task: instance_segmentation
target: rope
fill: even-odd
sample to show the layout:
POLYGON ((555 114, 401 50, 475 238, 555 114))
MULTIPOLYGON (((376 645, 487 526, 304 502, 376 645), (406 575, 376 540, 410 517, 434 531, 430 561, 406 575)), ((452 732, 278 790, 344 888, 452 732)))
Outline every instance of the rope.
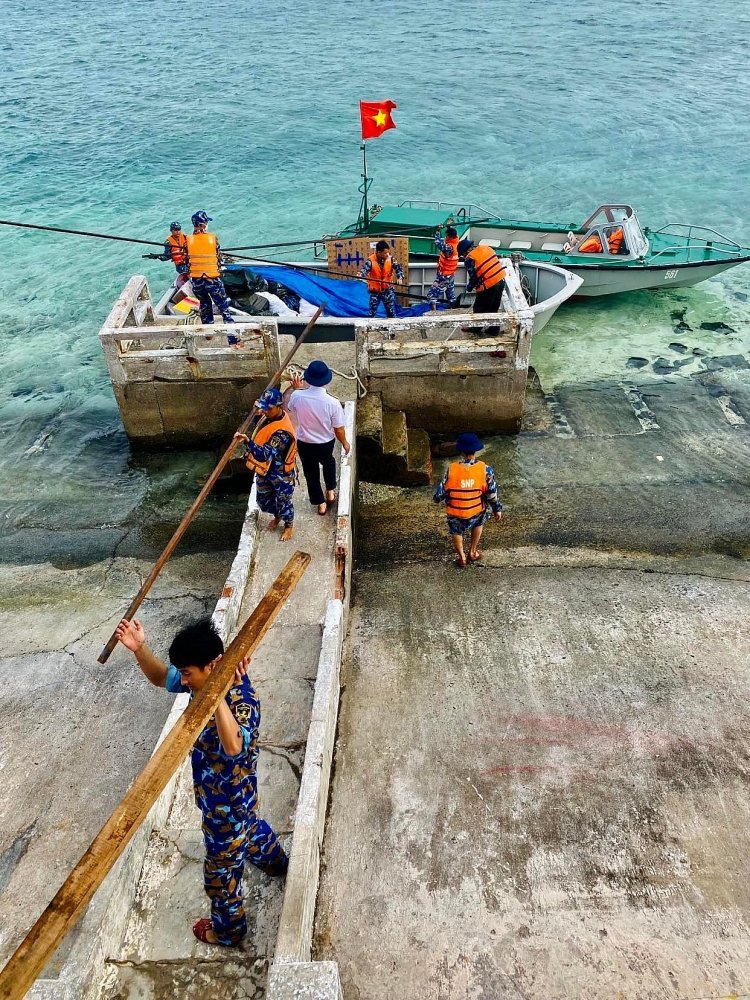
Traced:
MULTIPOLYGON (((357 371, 356 366, 352 366, 351 374, 347 374, 334 368, 329 368, 333 373, 338 376, 348 380, 356 380, 358 384, 358 398, 360 399, 367 395, 367 389, 363 383, 357 371)), ((286 372, 298 375, 302 377, 306 368, 293 364, 287 367, 286 372)))

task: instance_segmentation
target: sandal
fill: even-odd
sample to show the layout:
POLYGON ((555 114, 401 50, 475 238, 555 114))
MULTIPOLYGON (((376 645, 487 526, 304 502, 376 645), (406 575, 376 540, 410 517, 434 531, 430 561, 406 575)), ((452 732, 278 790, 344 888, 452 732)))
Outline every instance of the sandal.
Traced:
POLYGON ((466 559, 456 558, 454 561, 454 565, 458 568, 467 568, 467 563, 466 559))
POLYGON ((473 554, 469 553, 468 558, 469 562, 476 562, 482 559, 483 555, 483 550, 478 550, 473 554))
POLYGON ((317 509, 317 513, 321 516, 325 516, 327 512, 327 505, 324 501, 324 503, 318 505, 317 509))

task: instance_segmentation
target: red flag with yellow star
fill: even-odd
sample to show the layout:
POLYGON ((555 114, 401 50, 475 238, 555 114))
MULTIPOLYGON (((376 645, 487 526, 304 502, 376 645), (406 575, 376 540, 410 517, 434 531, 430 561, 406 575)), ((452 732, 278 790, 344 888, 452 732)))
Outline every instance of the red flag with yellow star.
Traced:
POLYGON ((391 117, 391 111, 398 107, 395 103, 389 100, 378 102, 368 102, 360 101, 362 140, 379 137, 385 131, 396 127, 391 117))

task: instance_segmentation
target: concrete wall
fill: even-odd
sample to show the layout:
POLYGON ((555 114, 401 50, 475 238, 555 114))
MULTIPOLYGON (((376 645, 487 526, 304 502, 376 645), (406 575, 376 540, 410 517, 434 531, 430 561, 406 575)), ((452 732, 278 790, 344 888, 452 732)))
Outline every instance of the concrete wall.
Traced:
POLYGON ((277 324, 274 318, 254 318, 251 323, 200 325, 173 318, 155 317, 147 281, 143 276, 133 276, 117 300, 99 335, 125 431, 133 446, 146 448, 191 447, 211 444, 231 435, 251 410, 254 403, 280 365, 277 324), (230 346, 227 338, 230 333, 240 339, 238 345, 230 346))
POLYGON ((368 391, 380 394, 384 408, 404 411, 409 425, 433 432, 457 433, 469 429, 481 432, 518 432, 523 412, 530 346, 533 329, 533 314, 509 277, 510 309, 500 315, 484 316, 441 314, 421 318, 418 330, 412 322, 373 320, 357 321, 357 368, 368 391), (476 332, 466 333, 466 325, 476 332))

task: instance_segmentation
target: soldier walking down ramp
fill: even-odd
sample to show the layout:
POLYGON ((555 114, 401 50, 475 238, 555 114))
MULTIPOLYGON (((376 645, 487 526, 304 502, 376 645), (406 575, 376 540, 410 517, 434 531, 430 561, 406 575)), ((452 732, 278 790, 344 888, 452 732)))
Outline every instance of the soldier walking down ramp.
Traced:
POLYGON ((282 520, 285 526, 279 540, 286 541, 292 538, 294 516, 293 497, 296 475, 297 442, 293 425, 283 406, 282 392, 275 388, 266 389, 256 404, 256 408, 267 417, 265 422, 258 425, 251 438, 239 432, 235 433, 235 439, 244 442, 246 466, 256 473, 257 500, 260 510, 273 516, 268 529, 274 531, 282 520))
MULTIPOLYGON (((193 926, 194 937, 205 943, 227 946, 237 946, 247 934, 247 921, 244 909, 242 883, 245 861, 249 862, 270 876, 283 876, 287 871, 288 859, 274 831, 257 813, 257 784, 258 734, 260 723, 260 702, 247 676, 248 658, 244 658, 237 667, 233 685, 194 745, 191 758, 196 803, 201 810, 205 849, 204 870, 204 887, 211 903, 211 917, 198 919, 193 926)), ((148 647, 143 627, 136 619, 121 621, 116 633, 120 642, 134 654, 141 670, 151 683, 175 693, 188 689, 192 695, 203 687, 224 652, 222 640, 208 619, 182 630, 174 639, 169 650, 169 666, 160 660, 148 647)))
POLYGON ((457 554, 455 565, 460 568, 466 568, 467 562, 463 541, 464 532, 470 531, 470 548, 467 561, 475 562, 481 559, 483 554, 478 547, 484 525, 489 516, 489 507, 493 512, 494 519, 500 521, 502 506, 499 500, 493 469, 475 457, 484 445, 474 433, 465 433, 458 436, 456 447, 460 455, 459 460, 450 464, 433 497, 435 503, 445 502, 448 528, 457 554))

